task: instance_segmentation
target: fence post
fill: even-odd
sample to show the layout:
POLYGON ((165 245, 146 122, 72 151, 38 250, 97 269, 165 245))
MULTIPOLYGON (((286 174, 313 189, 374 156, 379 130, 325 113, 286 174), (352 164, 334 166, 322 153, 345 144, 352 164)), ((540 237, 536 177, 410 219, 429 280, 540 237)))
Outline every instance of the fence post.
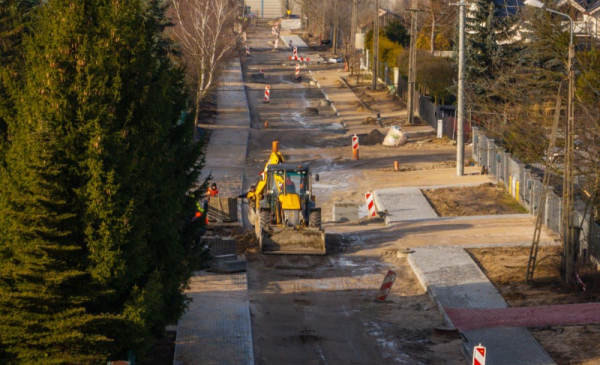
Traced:
POLYGON ((473 149, 472 147, 473 159, 474 161, 479 164, 479 139, 478 130, 477 126, 472 128, 473 142, 473 149))
POLYGON ((387 62, 385 62, 384 65, 384 81, 386 84, 386 86, 389 86, 389 80, 388 78, 389 74, 389 70, 387 62))

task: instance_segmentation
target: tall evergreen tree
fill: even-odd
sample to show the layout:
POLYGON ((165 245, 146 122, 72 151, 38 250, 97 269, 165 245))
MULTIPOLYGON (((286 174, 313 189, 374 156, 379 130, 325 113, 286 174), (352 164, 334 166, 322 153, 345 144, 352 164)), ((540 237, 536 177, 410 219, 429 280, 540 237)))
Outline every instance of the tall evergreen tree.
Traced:
POLYGON ((195 238, 198 223, 184 224, 195 203, 188 194, 199 176, 200 147, 193 142, 193 120, 179 121, 187 102, 183 73, 171 60, 170 43, 161 35, 165 26, 164 8, 160 0, 84 0, 78 1, 50 0, 37 10, 34 30, 24 43, 24 70, 20 83, 10 83, 7 92, 13 103, 13 117, 6 119, 6 137, 0 168, 0 264, 0 361, 18 364, 52 364, 99 363, 128 349, 145 350, 168 323, 178 319, 185 307, 184 289, 193 270, 196 253, 195 238))
POLYGON ((511 60, 511 56, 514 52, 514 40, 516 19, 505 5, 505 1, 499 0, 476 0, 471 8, 467 8, 467 15, 465 24, 466 38, 465 57, 466 75, 469 87, 476 95, 484 95, 489 91, 487 85, 498 69, 511 60))

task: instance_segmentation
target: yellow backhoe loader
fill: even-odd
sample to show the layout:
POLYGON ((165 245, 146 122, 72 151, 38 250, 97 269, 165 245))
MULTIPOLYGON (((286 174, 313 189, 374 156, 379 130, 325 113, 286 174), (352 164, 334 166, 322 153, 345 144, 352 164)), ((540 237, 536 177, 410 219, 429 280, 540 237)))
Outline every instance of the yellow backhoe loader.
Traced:
MULTIPOLYGON (((308 164, 287 164, 283 162, 283 157, 278 151, 277 144, 274 142, 272 154, 263 171, 254 192, 248 193, 248 198, 250 203, 249 214, 249 220, 254 225, 256 235, 259 241, 261 252, 267 254, 325 254, 325 234, 321 226, 321 210, 315 206, 315 198, 312 194, 312 177, 308 164)), ((318 182, 318 174, 314 177, 318 182)))

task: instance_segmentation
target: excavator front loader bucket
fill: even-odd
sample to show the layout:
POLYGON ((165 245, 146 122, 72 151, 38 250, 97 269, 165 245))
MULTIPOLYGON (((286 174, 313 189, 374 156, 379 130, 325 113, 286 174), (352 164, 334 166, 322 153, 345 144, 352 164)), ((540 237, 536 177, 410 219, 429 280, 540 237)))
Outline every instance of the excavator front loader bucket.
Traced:
POLYGON ((269 227, 268 229, 262 228, 260 233, 259 240, 262 253, 267 254, 284 254, 323 255, 326 253, 325 238, 325 232, 318 228, 303 228, 285 227, 281 228, 273 227, 269 227))

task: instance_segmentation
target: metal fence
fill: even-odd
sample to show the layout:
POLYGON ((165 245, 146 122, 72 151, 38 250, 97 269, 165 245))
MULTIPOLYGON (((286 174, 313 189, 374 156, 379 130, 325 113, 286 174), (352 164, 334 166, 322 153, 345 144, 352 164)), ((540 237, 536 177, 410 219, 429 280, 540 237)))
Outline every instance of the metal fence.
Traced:
MULTIPOLYGON (((544 207, 539 206, 541 197, 543 174, 543 166, 539 164, 526 165, 506 151, 492 139, 487 138, 479 128, 473 126, 473 158, 477 164, 487 167, 489 173, 495 176, 496 180, 505 184, 510 195, 514 197, 530 214, 535 215, 539 210, 542 215, 544 224, 548 229, 562 235, 563 228, 561 221, 562 209, 561 186, 549 186, 547 199, 544 207)), ((600 226, 594 222, 590 222, 589 207, 582 201, 578 200, 575 205, 576 215, 578 219, 577 225, 581 224, 582 228, 580 239, 580 253, 585 259, 591 258, 598 263, 600 259, 600 226), (587 208, 589 214, 585 214, 587 208)), ((560 176, 552 176, 551 181, 560 181, 560 176)))

